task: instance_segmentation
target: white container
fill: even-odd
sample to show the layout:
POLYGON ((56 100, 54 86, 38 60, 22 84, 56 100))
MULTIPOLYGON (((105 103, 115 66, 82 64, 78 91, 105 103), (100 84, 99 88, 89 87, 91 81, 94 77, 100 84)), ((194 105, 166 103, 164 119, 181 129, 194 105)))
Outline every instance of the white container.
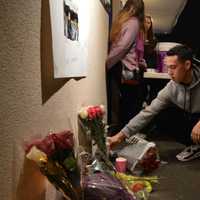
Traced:
POLYGON ((180 43, 170 42, 158 42, 156 46, 157 58, 157 67, 156 67, 159 72, 167 73, 165 72, 167 72, 167 68, 165 68, 163 61, 164 58, 168 50, 169 50, 174 47, 178 45, 182 45, 180 43))
POLYGON ((167 51, 172 48, 178 45, 182 45, 180 43, 172 42, 158 42, 156 46, 156 51, 167 51))

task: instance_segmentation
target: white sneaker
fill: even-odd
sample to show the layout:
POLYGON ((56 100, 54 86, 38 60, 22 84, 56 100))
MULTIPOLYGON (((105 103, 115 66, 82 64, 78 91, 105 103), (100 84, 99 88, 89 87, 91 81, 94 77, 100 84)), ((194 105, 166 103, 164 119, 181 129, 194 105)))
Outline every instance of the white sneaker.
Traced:
POLYGON ((194 159, 200 157, 200 145, 193 145, 186 147, 182 152, 176 155, 176 158, 180 161, 189 161, 194 159))

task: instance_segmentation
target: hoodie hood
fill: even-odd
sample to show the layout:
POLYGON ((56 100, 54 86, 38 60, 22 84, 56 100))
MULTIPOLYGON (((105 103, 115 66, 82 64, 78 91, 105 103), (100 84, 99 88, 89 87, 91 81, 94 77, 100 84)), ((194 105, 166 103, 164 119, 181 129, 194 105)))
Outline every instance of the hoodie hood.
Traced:
POLYGON ((189 89, 191 89, 196 86, 196 85, 200 83, 200 66, 198 66, 195 64, 193 64, 192 69, 193 67, 192 72, 192 82, 189 86, 189 89))

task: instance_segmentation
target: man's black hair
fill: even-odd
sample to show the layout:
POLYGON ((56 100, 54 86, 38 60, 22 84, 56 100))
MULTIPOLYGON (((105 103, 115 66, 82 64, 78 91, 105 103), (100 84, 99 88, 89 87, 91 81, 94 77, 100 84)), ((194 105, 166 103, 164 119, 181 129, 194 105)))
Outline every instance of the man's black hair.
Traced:
POLYGON ((178 45, 172 48, 167 52, 167 56, 172 56, 176 55, 178 56, 178 60, 182 62, 187 61, 185 60, 190 60, 192 63, 193 59, 193 54, 192 49, 185 45, 178 45))

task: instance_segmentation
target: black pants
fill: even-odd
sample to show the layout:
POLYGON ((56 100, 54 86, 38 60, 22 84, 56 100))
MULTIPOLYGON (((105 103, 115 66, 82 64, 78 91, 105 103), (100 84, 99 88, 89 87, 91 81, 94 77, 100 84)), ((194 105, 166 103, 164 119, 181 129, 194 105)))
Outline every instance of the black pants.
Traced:
MULTIPOLYGON (((196 113, 192 114, 184 111, 178 108, 174 108, 169 108, 165 110, 161 111, 161 113, 156 116, 151 125, 154 125, 155 131, 159 134, 157 135, 162 134, 167 135, 172 137, 178 142, 186 145, 190 145, 194 143, 193 142, 191 138, 191 133, 194 126, 200 119, 200 113, 196 113)), ((148 129, 149 131, 149 126, 148 129)))
POLYGON ((142 105, 145 98, 145 85, 142 80, 138 85, 121 84, 121 78, 122 66, 120 62, 119 61, 107 74, 107 93, 108 115, 108 124, 111 125, 115 125, 113 132, 118 132, 122 127, 128 123, 130 119, 136 115, 142 108, 142 105))
POLYGON ((122 84, 121 87, 121 118, 122 126, 125 126, 135 115, 139 113, 142 108, 143 103, 145 99, 146 93, 145 85, 142 80, 140 83, 136 85, 122 84))
MULTIPOLYGON (((121 75, 122 67, 120 63, 118 63, 110 69, 107 73, 107 98, 108 114, 107 119, 108 117, 108 124, 110 125, 119 126, 121 120, 120 117, 120 106, 121 92, 120 88, 121 86, 121 75)), ((120 130, 120 127, 116 130, 116 131, 120 130)))

